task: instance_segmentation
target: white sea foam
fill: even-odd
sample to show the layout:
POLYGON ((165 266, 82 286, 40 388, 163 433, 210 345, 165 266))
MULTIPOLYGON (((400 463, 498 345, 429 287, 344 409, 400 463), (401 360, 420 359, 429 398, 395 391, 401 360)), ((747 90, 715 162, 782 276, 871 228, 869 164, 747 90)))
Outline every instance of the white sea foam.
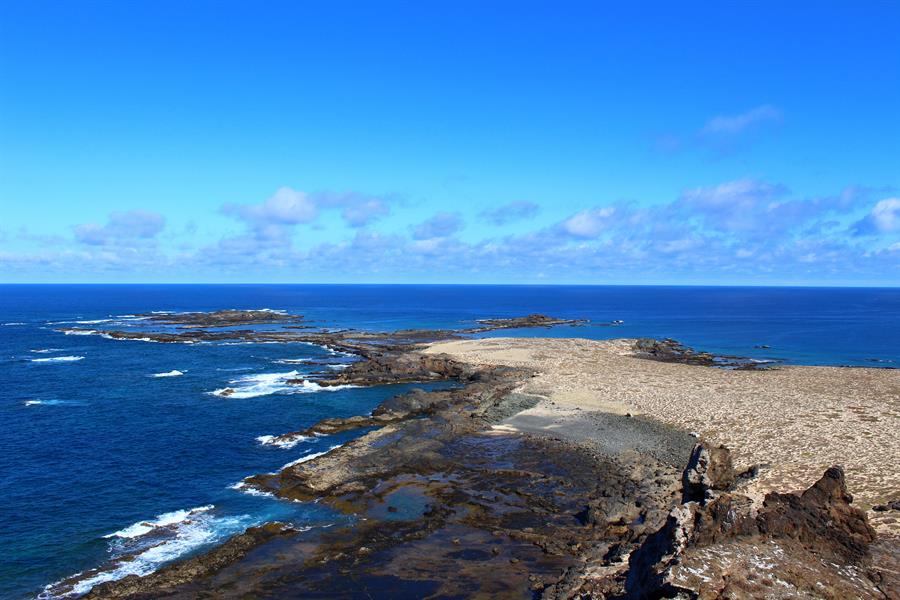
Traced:
POLYGON ((112 319, 98 319, 94 320, 78 320, 73 323, 80 324, 97 324, 111 322, 114 320, 112 319))
POLYGON ((282 436, 266 435, 256 437, 256 440, 262 445, 270 445, 285 449, 289 449, 295 447, 297 444, 305 442, 312 442, 317 439, 313 436, 305 436, 301 435, 291 436, 285 439, 277 439, 282 436))
POLYGON ((49 406, 72 405, 77 405, 81 403, 76 402, 67 401, 61 400, 28 400, 24 402, 24 406, 49 406))
POLYGON ((213 509, 215 505, 207 505, 191 509, 174 511, 157 515, 156 520, 140 521, 135 523, 121 530, 102 536, 105 538, 133 538, 144 535, 160 527, 166 527, 190 521, 192 517, 209 511, 213 509))
POLYGON ((288 390, 292 387, 287 381, 300 375, 296 370, 284 373, 274 373, 247 375, 231 381, 229 387, 224 388, 213 391, 212 394, 222 397, 241 399, 267 395, 288 390))
POLYGON ((299 371, 292 371, 285 373, 270 373, 249 375, 230 381, 228 387, 217 389, 210 394, 227 398, 243 399, 279 393, 295 394, 300 393, 313 393, 321 391, 335 391, 357 386, 348 385, 330 386, 322 386, 305 379, 301 383, 293 384, 287 382, 298 377, 299 371))
MULTIPOLYGON (((157 343, 164 343, 157 340, 155 340, 148 337, 141 337, 137 338, 133 337, 115 337, 104 331, 92 329, 62 329, 61 331, 66 335, 88 336, 95 335, 111 340, 120 341, 135 341, 157 343)), ((165 342, 168 343, 193 343, 192 339, 185 341, 179 341, 165 342)))
POLYGON ((310 358, 299 358, 297 359, 278 359, 271 361, 278 364, 303 364, 311 362, 313 360, 310 358))
POLYGON ((162 378, 182 376, 184 373, 178 370, 172 370, 172 371, 153 374, 151 377, 158 378, 162 378))
POLYGON ((317 347, 321 349, 326 351, 330 356, 336 356, 357 357, 358 355, 353 353, 335 349, 327 345, 323 344, 318 344, 311 342, 305 341, 300 342, 295 342, 310 346, 317 347))
POLYGON ((261 490, 250 485, 244 479, 230 486, 229 489, 236 490, 249 495, 261 497, 274 497, 274 494, 261 490))
POLYGON ((100 583, 117 580, 130 575, 146 576, 161 566, 192 552, 203 546, 223 541, 233 535, 241 532, 254 523, 254 519, 248 515, 228 517, 216 517, 211 511, 211 506, 160 515, 155 521, 137 523, 110 536, 110 550, 116 557, 109 564, 85 574, 80 573, 60 582, 50 584, 39 597, 44 598, 81 595, 100 583))
POLYGON ((1 324, 4 326, 22 326, 26 325, 26 323, 22 322, 8 322, 1 324))
POLYGON ((351 365, 348 363, 341 363, 339 364, 335 364, 327 365, 327 368, 334 370, 343 370, 349 367, 351 365))
POLYGON ((301 392, 311 393, 323 391, 331 392, 359 387, 359 386, 347 384, 327 386, 322 386, 312 381, 304 380, 302 384, 293 386, 296 388, 300 388, 301 392))
POLYGON ((31 362, 40 363, 59 363, 80 361, 80 360, 84 359, 84 356, 59 356, 55 357, 40 358, 30 359, 31 362))
POLYGON ((295 460, 290 462, 283 465, 280 470, 282 470, 306 462, 324 455, 333 450, 338 448, 342 446, 342 444, 338 444, 332 446, 326 450, 321 452, 305 455, 295 460))
POLYGON ((62 351, 62 349, 54 348, 49 348, 47 349, 36 349, 30 350, 30 352, 35 353, 44 354, 49 353, 58 352, 62 351))

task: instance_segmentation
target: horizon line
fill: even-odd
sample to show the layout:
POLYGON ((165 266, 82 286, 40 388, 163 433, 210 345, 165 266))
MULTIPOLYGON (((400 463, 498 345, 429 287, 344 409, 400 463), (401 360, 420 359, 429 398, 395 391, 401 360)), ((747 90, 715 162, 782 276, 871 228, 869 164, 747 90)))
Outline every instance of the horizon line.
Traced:
POLYGON ((839 284, 745 284, 738 283, 722 284, 689 283, 685 284, 657 283, 484 283, 432 282, 419 283, 401 282, 356 282, 352 283, 340 282, 149 282, 0 282, 0 286, 149 286, 153 285, 164 286, 399 286, 437 287, 442 286, 469 287, 656 287, 681 288, 777 288, 794 289, 798 288, 811 289, 900 289, 900 284, 891 285, 839 284))

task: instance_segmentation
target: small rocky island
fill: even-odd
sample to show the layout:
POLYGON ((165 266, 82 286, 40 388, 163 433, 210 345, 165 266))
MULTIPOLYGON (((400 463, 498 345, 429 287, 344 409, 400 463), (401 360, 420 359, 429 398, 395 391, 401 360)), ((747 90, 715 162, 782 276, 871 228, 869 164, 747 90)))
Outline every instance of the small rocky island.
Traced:
MULTIPOLYGON (((145 577, 132 576, 94 587, 89 598, 235 598, 239 597, 370 598, 897 598, 898 547, 888 520, 875 529, 848 489, 862 472, 812 460, 803 474, 819 471, 803 488, 771 489, 770 473, 782 473, 776 464, 746 460, 755 456, 714 441, 730 435, 726 427, 710 437, 689 429, 642 400, 649 392, 630 397, 622 387, 631 370, 640 382, 653 381, 675 400, 685 393, 671 384, 692 378, 700 394, 717 403, 713 391, 732 382, 736 390, 760 377, 798 379, 791 367, 746 374, 737 358, 698 353, 673 341, 625 340, 606 342, 504 338, 472 339, 474 332, 582 323, 534 314, 520 319, 484 319, 471 328, 449 331, 412 331, 205 330, 245 318, 193 317, 164 322, 189 328, 178 332, 102 332, 113 339, 146 339, 170 343, 226 340, 310 342, 355 355, 358 359, 340 373, 319 376, 317 384, 370 386, 401 382, 454 381, 458 387, 433 391, 418 390, 388 399, 369 415, 327 419, 304 429, 279 435, 267 443, 288 444, 308 436, 360 430, 361 436, 320 456, 243 480, 244 487, 295 501, 315 501, 356 517, 354 526, 300 531, 279 522, 250 529, 207 553, 171 565, 145 577)), ((827 375, 808 369, 796 373, 821 383, 827 375)), ((883 374, 876 374, 872 386, 891 385, 883 374)), ((888 501, 878 505, 886 515, 897 509, 888 501)))
POLYGON ((226 309, 209 312, 171 312, 163 311, 134 315, 138 318, 165 325, 176 325, 182 328, 194 328, 227 327, 267 324, 286 324, 302 321, 303 317, 299 315, 290 315, 285 312, 267 309, 251 310, 226 309))

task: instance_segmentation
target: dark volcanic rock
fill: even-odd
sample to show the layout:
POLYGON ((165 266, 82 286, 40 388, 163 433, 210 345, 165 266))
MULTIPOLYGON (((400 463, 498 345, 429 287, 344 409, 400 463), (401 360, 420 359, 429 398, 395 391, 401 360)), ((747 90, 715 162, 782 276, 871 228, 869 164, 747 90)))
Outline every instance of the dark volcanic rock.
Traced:
POLYGON ((735 356, 715 355, 708 352, 697 351, 672 339, 657 340, 646 338, 635 340, 633 348, 634 355, 640 358, 665 362, 743 370, 758 370, 770 368, 777 360, 761 361, 735 356))
POLYGON ((673 362, 708 366, 715 365, 715 358, 712 354, 704 352, 698 352, 671 339, 658 340, 644 338, 636 340, 633 350, 638 357, 667 362, 673 362))
POLYGON ((799 496, 793 494, 771 493, 766 496, 764 506, 757 519, 761 534, 776 537, 789 537, 797 540, 814 552, 829 554, 846 561, 858 563, 868 556, 868 547, 875 539, 875 532, 869 524, 863 511, 851 506, 852 497, 847 491, 843 469, 837 465, 828 469, 821 479, 799 496))
POLYGON ((207 312, 164 313, 149 313, 138 315, 149 321, 170 325, 177 325, 187 328, 216 327, 225 327, 245 325, 294 323, 303 319, 301 315, 293 315, 278 311, 268 310, 244 310, 229 309, 207 312))
POLYGON ((480 326, 464 330, 465 333, 477 333, 503 329, 527 328, 542 327, 549 327, 561 325, 579 325, 588 322, 582 319, 563 319, 540 314, 531 314, 523 317, 484 319, 477 320, 480 326))
POLYGON ((264 543, 293 534, 294 530, 289 526, 275 521, 261 526, 248 528, 244 533, 234 536, 222 545, 209 552, 177 563, 159 572, 143 577, 130 575, 120 580, 96 585, 84 599, 111 598, 158 597, 166 594, 170 589, 208 575, 213 572, 244 557, 255 548, 264 543), (146 594, 149 589, 154 590, 152 594, 146 594))
MULTIPOLYGON (((369 360, 354 363, 334 377, 318 380, 318 384, 324 386, 347 385, 367 386, 396 383, 436 381, 451 379, 464 381, 476 376, 476 371, 468 366, 453 360, 445 355, 430 355, 406 352, 369 352, 369 360)), ((292 384, 303 384, 303 379, 287 381, 292 384)))
POLYGON ((701 442, 695 445, 683 476, 683 501, 705 502, 710 491, 721 491, 729 489, 735 483, 735 473, 730 452, 725 446, 714 447, 705 442, 701 442))
POLYGON ((246 484, 294 500, 312 500, 361 517, 354 526, 325 529, 312 540, 307 532, 262 542, 254 551, 186 579, 177 564, 141 581, 103 587, 101 596, 118 597, 349 597, 529 597, 544 590, 560 590, 579 580, 585 561, 598 562, 627 555, 647 532, 659 529, 680 492, 679 470, 655 460, 627 453, 615 457, 594 454, 583 446, 543 438, 490 434, 490 425, 535 403, 536 397, 512 392, 531 372, 501 367, 470 372, 441 357, 410 357, 414 370, 453 372, 466 386, 432 392, 414 391, 386 402, 369 417, 325 420, 304 433, 318 433, 368 425, 378 427, 361 437, 312 460, 286 467, 279 474, 248 477, 246 484), (559 583, 562 573, 570 573, 569 583, 559 583))
MULTIPOLYGON (((872 559, 873 547, 883 556, 893 556, 893 546, 879 547, 863 513, 851 506, 841 469, 834 467, 804 494, 769 494, 758 510, 748 497, 734 491, 745 475, 736 476, 728 449, 697 443, 684 470, 691 442, 668 440, 673 433, 635 418, 605 415, 612 429, 639 427, 643 436, 667 438, 645 446, 666 449, 653 454, 624 444, 567 441, 562 427, 557 438, 501 434, 490 426, 535 404, 539 398, 516 392, 532 372, 509 368, 478 368, 417 350, 419 343, 478 331, 575 323, 538 315, 516 319, 489 319, 479 328, 457 332, 252 331, 107 332, 118 339, 147 338, 157 341, 302 341, 362 357, 337 375, 316 379, 320 385, 376 385, 400 382, 454 380, 462 387, 428 392, 417 390, 387 400, 370 415, 324 420, 305 430, 275 438, 272 443, 290 443, 301 436, 326 435, 368 427, 364 435, 311 460, 287 466, 277 473, 248 477, 245 484, 287 499, 317 502, 353 517, 354 524, 300 532, 275 524, 252 529, 208 553, 169 566, 145 578, 131 577, 95 587, 91 598, 401 598, 438 597, 545 598, 687 598, 892 597, 895 579, 872 559)), ((722 358, 696 352, 673 341, 638 340, 635 354, 656 360, 723 367, 722 358)))
POLYGON ((863 512, 850 505, 852 498, 847 494, 843 471, 833 466, 811 487, 800 495, 773 493, 768 494, 758 514, 754 515, 751 499, 739 494, 725 492, 706 494, 706 504, 690 501, 673 509, 663 527, 647 538, 631 558, 620 596, 630 598, 726 598, 737 597, 760 598, 878 598, 883 596, 877 586, 883 581, 880 577, 869 578, 869 546, 876 540, 863 512))

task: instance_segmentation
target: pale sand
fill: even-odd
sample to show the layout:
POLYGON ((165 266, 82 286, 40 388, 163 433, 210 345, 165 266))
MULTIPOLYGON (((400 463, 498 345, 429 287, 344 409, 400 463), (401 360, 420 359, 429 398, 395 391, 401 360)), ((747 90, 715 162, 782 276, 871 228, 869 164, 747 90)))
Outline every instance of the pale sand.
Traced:
MULTIPOLYGON (((765 371, 737 371, 652 361, 631 357, 632 340, 595 341, 580 339, 522 338, 491 338, 433 343, 424 352, 446 354, 469 364, 517 366, 533 370, 536 375, 518 390, 548 398, 519 416, 534 419, 573 414, 578 410, 641 414, 701 435, 731 448, 739 469, 757 464, 765 466, 747 491, 757 498, 770 490, 789 491, 804 489, 818 479, 829 465, 843 464, 855 503, 866 510, 877 531, 900 536, 898 513, 868 511, 871 506, 900 497, 900 370, 865 368, 813 367, 786 367, 765 371)), ((516 417, 506 421, 501 427, 516 430, 516 417)))

